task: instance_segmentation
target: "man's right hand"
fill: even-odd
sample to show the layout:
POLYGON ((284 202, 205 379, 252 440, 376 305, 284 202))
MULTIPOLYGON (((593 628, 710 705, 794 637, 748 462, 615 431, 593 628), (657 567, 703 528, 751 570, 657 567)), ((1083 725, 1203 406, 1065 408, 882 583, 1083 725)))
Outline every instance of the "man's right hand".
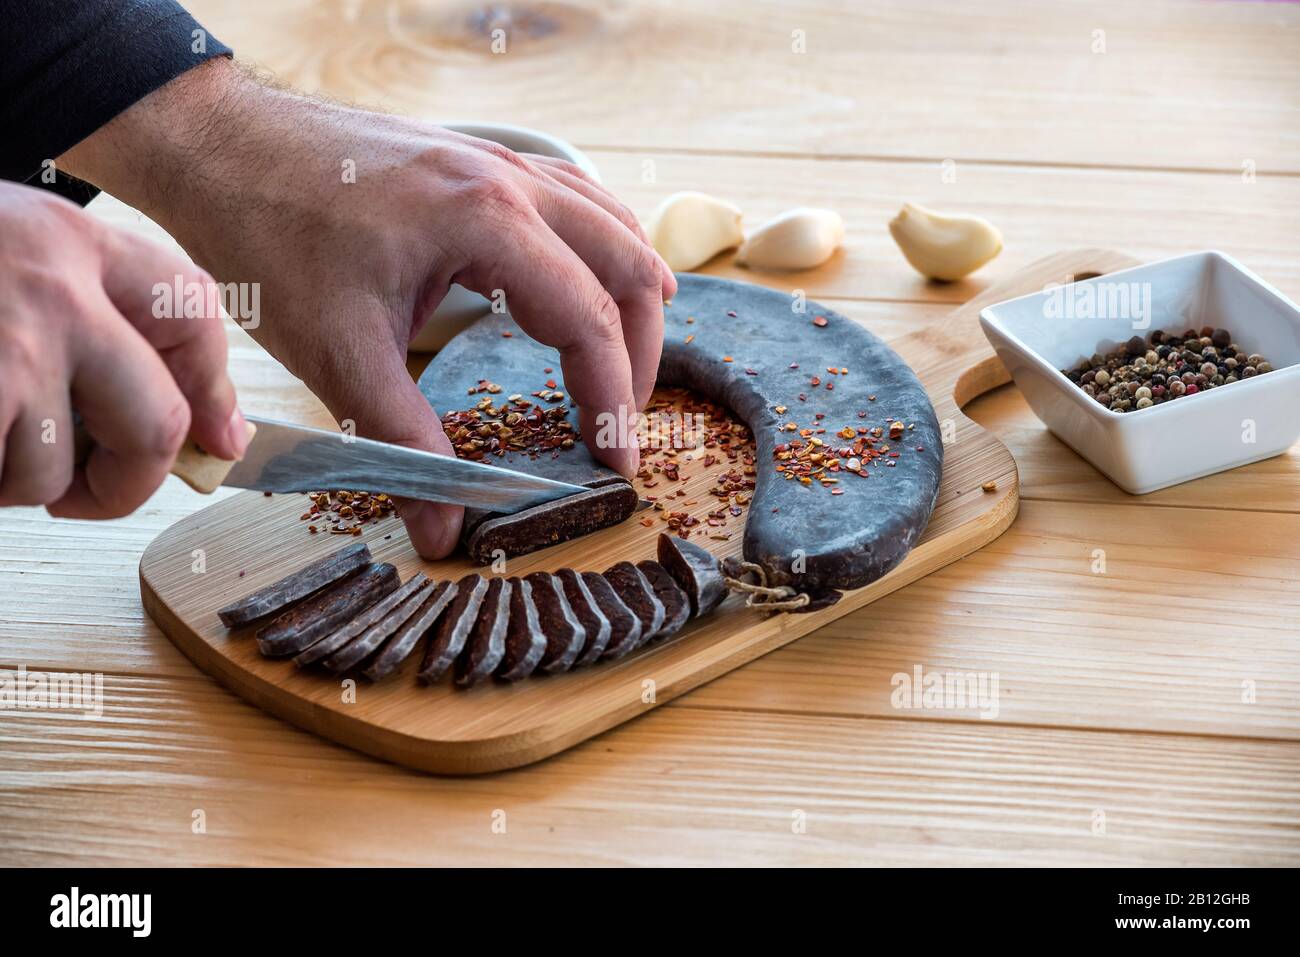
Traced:
POLYGON ((53 516, 108 519, 130 513, 163 482, 187 434, 211 454, 228 460, 242 457, 247 445, 244 424, 226 368, 227 348, 220 309, 204 308, 204 315, 188 318, 156 318, 154 284, 199 284, 205 307, 217 303, 210 277, 191 263, 154 243, 104 225, 71 203, 33 188, 0 183, 0 445, 0 505, 44 505, 53 516), (96 445, 82 466, 75 463, 74 408, 96 445))

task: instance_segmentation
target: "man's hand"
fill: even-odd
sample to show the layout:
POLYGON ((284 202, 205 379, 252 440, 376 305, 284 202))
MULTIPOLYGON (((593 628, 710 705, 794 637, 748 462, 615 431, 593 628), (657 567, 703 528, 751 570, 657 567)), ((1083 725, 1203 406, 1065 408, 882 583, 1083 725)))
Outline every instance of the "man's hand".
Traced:
MULTIPOLYGON (((453 282, 505 301, 514 319, 534 338, 559 349, 567 390, 580 409, 580 429, 596 457, 628 476, 638 467, 636 447, 595 448, 598 415, 629 417, 643 407, 653 389, 662 342, 663 301, 675 292, 675 281, 628 210, 574 166, 556 160, 516 155, 503 147, 409 119, 371 113, 265 87, 226 61, 214 61, 184 75, 144 100, 61 159, 60 166, 107 189, 159 221, 200 264, 224 281, 260 283, 264 317, 252 334, 315 392, 339 421, 353 420, 362 436, 453 454, 437 417, 406 372, 406 346, 453 282)), ((438 558, 456 546, 461 510, 441 505, 405 503, 402 513, 417 551, 438 558)), ((470 369, 468 378, 491 377, 492 369, 470 369)))
POLYGON ((28 187, 0 183, 0 438, 0 505, 45 505, 52 515, 82 518, 114 518, 131 512, 148 498, 167 474, 188 433, 205 449, 227 460, 241 457, 247 445, 243 423, 226 370, 226 342, 220 313, 196 318, 155 318, 153 284, 196 283, 207 289, 213 281, 190 263, 145 240, 107 227, 69 202, 28 187), (74 408, 97 444, 82 467, 75 466, 74 408))

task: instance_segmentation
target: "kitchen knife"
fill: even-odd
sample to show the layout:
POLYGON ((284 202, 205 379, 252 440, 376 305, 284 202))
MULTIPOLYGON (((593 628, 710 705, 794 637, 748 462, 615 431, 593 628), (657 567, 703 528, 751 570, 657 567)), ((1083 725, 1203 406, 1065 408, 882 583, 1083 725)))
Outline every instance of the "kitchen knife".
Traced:
MULTIPOLYGON (((359 490, 430 501, 477 507, 500 513, 510 513, 542 503, 590 491, 587 487, 542 478, 477 462, 323 430, 247 416, 251 440, 243 459, 232 463, 203 452, 189 440, 183 446, 171 471, 197 491, 209 493, 221 485, 272 492, 359 490)), ((79 461, 84 460, 86 436, 78 426, 79 461)))

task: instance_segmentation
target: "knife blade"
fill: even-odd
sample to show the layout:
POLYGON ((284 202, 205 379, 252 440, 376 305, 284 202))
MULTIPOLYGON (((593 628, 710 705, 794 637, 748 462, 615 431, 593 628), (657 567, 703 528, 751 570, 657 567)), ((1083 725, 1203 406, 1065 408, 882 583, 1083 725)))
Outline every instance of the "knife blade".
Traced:
POLYGON ((245 418, 256 428, 246 454, 220 481, 222 485, 273 492, 293 492, 353 489, 430 501, 485 508, 495 512, 507 513, 590 490, 583 486, 551 480, 485 464, 348 435, 249 416, 245 418))

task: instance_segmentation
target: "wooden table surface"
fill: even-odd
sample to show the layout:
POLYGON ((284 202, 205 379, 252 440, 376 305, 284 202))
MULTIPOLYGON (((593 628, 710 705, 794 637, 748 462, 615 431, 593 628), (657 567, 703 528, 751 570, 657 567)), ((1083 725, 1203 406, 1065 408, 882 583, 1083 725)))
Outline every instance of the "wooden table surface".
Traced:
MULTIPOLYGON (((105 712, 92 720, 49 711, 0 712, 0 864, 307 863, 1298 864, 1300 847, 1300 446, 1285 456, 1136 499, 1120 491, 1047 433, 1012 386, 976 401, 968 411, 1009 445, 1021 468, 1023 504, 1016 525, 986 549, 592 742, 530 768, 470 780, 426 777, 347 751, 258 712, 197 671, 141 612, 136 573, 142 549, 163 528, 208 503, 171 479, 134 517, 106 524, 54 521, 37 509, 6 510, 0 534, 0 668, 104 674, 105 712), (996 673, 1001 690, 999 714, 894 708, 891 678, 923 671, 996 673)), ((838 208, 849 226, 844 252, 822 268, 792 277, 752 275, 723 263, 708 271, 804 290, 889 338, 915 329, 1024 263, 1061 248, 1097 244, 1151 259, 1207 248, 1224 249, 1300 300, 1300 7, 1277 3, 689 2, 635 3, 537 2, 497 5, 422 0, 195 0, 195 15, 241 54, 300 86, 424 117, 516 122, 552 131, 587 150, 611 187, 644 216, 669 191, 697 188, 736 200, 752 224, 800 203, 838 208), (966 283, 927 286, 903 261, 884 225, 904 199, 989 216, 1006 236, 1004 254, 966 283), (506 29, 506 53, 490 50, 495 27, 506 29)), ((327 425, 321 405, 241 332, 231 329, 231 364, 245 409, 327 425)), ((91 207, 105 218, 157 233, 134 212, 104 197, 91 207)))

